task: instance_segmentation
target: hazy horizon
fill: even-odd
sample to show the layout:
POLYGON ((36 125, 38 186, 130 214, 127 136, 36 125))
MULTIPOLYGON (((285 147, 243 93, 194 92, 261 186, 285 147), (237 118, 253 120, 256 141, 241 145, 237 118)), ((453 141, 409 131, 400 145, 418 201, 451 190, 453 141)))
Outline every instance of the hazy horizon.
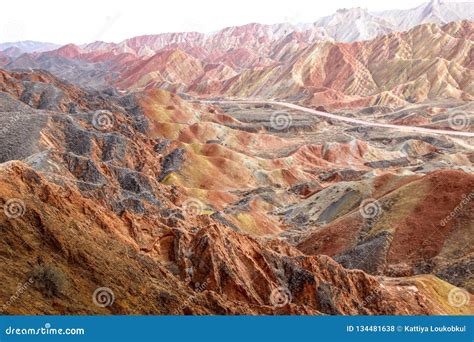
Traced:
MULTIPOLYGON (((287 22, 292 24, 313 22, 322 17, 333 14, 339 9, 361 7, 373 12, 388 10, 414 8, 428 1, 399 0, 396 4, 371 0, 336 0, 329 2, 309 2, 308 0, 278 1, 263 1, 241 0, 235 7, 229 6, 223 8, 211 0, 204 0, 197 3, 190 0, 179 0, 172 3, 152 3, 141 0, 134 1, 118 0, 111 3, 84 0, 80 6, 54 0, 48 0, 26 5, 27 1, 21 0, 16 2, 10 2, 4 5, 4 19, 0 25, 0 43, 27 41, 49 42, 61 45, 72 43, 79 45, 96 41, 119 42, 135 36, 175 32, 189 32, 193 31, 209 33, 231 26, 239 26, 252 23, 271 24, 287 22), (45 14, 44 7, 50 9, 45 14), (36 13, 43 13, 39 17, 36 13), (24 13, 27 6, 28 12, 24 13)), ((442 1, 446 2, 473 2, 471 1, 442 1)))

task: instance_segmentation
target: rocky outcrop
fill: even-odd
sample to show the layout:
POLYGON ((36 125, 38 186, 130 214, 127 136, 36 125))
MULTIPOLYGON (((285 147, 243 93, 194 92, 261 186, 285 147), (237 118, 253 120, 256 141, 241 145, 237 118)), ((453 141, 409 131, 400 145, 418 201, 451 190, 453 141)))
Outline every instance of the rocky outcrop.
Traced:
POLYGON ((183 148, 177 148, 163 158, 161 165, 162 172, 161 173, 158 179, 160 181, 164 180, 167 176, 173 172, 178 172, 184 160, 184 156, 185 152, 183 148))
MULTIPOLYGON (((472 189, 474 189, 473 176, 461 171, 437 171, 404 184, 398 185, 395 190, 385 189, 386 193, 371 193, 369 200, 363 200, 345 215, 316 231, 310 233, 300 241, 298 246, 301 251, 312 254, 326 254, 332 256, 345 267, 361 269, 372 274, 385 274, 391 276, 404 276, 416 274, 434 273, 447 281, 453 282, 457 285, 471 289, 472 275, 469 270, 472 266, 472 249, 469 245, 471 237, 466 235, 462 240, 455 237, 464 235, 464 230, 472 228, 472 189)), ((382 180, 374 180, 376 184, 382 180)))
MULTIPOLYGON (((472 213, 465 210, 445 223, 449 230, 435 233, 436 221, 455 207, 456 200, 472 183, 466 172, 441 170, 424 176, 395 165, 389 174, 373 170, 365 163, 380 160, 390 160, 404 152, 380 144, 369 145, 371 136, 348 140, 346 128, 331 122, 329 135, 326 129, 318 131, 247 133, 238 126, 261 126, 262 116, 252 108, 225 108, 189 103, 175 95, 156 89, 122 97, 112 92, 88 91, 63 83, 42 72, 27 73, 4 74, 0 87, 4 90, 5 108, 25 106, 4 136, 26 141, 22 146, 5 143, 0 150, 4 163, 0 164, 0 256, 3 285, 0 290, 0 309, 7 314, 319 314, 469 314, 473 306, 451 306, 448 299, 453 286, 435 276, 469 288, 464 270, 470 266, 469 231, 472 213), (62 90, 60 99, 52 92, 45 92, 43 103, 54 104, 56 109, 42 110, 34 99, 21 98, 25 81, 34 79, 62 90), (381 200, 382 216, 367 221, 356 212, 367 195, 381 200), (111 305, 96 305, 93 294, 104 287, 113 293, 111 305), (18 284, 29 284, 26 291, 12 304, 18 284), (76 110, 72 114, 65 98, 74 102, 76 110), (330 171, 335 176, 319 177, 330 171), (423 242, 425 236, 437 237, 423 242), (238 118, 248 118, 244 125, 238 118), (429 272, 434 275, 414 275, 429 272)), ((456 151, 446 150, 428 164, 442 157, 468 169, 462 145, 456 151)), ((412 148, 409 155, 414 158, 427 149, 412 148)), ((272 106, 256 108, 271 117, 272 106)), ((0 115, 7 124, 16 111, 0 115)))
POLYGON ((306 256, 282 242, 263 242, 225 228, 208 217, 184 218, 175 229, 161 224, 159 218, 145 217, 141 221, 133 214, 120 217, 98 207, 94 201, 85 198, 75 188, 63 188, 51 183, 21 162, 2 164, 0 175, 2 184, 0 198, 3 203, 9 198, 21 198, 24 203, 24 214, 14 219, 2 215, 0 219, 1 255, 4 265, 2 269, 8 276, 0 291, 1 298, 8 298, 16 284, 26 282, 32 276, 31 287, 13 305, 1 308, 5 313, 70 314, 319 314, 418 314, 457 312, 441 300, 431 298, 431 288, 422 285, 419 279, 384 282, 361 271, 347 271, 330 258, 322 256, 306 256), (114 295, 113 305, 104 307, 94 305, 92 294, 97 288, 106 286, 114 295), (33 275, 43 271, 50 274, 52 285, 33 275), (197 226, 198 230, 193 232, 192 226, 197 226))

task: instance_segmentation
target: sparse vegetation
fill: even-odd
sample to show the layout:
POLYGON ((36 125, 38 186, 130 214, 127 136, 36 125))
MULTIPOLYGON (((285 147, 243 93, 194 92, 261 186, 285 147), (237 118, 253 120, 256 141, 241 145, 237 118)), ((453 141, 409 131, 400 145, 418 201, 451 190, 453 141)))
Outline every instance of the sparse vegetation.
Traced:
POLYGON ((47 297, 55 297, 60 295, 64 292, 67 287, 67 278, 62 270, 52 265, 37 265, 33 270, 30 276, 33 278, 35 286, 47 297))

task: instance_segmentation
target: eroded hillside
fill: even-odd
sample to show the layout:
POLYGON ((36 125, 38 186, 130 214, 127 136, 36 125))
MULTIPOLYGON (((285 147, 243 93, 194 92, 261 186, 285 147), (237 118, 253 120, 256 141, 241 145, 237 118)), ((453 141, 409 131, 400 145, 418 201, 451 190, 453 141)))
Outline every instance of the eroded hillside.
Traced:
POLYGON ((285 127, 275 126, 274 113, 279 111, 271 105, 213 104, 192 102, 157 88, 125 95, 111 91, 90 91, 64 82, 45 72, 0 72, 0 197, 1 271, 4 284, 0 290, 1 310, 8 314, 466 314, 474 312, 470 293, 453 285, 472 290, 472 201, 468 201, 454 218, 445 219, 473 191, 471 139, 411 134, 400 129, 389 133, 292 112, 285 115, 293 120, 285 127), (376 215, 364 211, 367 199, 376 200, 376 215), (96 296, 101 288, 106 297, 96 296))

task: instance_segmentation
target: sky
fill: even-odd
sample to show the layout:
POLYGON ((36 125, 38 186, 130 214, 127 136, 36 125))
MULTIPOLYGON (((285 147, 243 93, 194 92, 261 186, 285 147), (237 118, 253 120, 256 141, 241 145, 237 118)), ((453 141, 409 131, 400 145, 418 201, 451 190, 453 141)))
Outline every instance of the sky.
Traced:
POLYGON ((423 0, 399 0, 395 2, 379 0, 175 0, 78 0, 74 1, 56 0, 3 0, 1 7, 0 32, 0 42, 32 40, 62 44, 74 43, 81 44, 97 41, 118 42, 138 35, 188 31, 211 32, 230 26, 235 26, 255 22, 266 24, 285 22, 295 23, 312 22, 322 16, 329 15, 342 8, 361 7, 374 11, 380 11, 388 9, 402 9, 415 7, 424 2, 423 0))

